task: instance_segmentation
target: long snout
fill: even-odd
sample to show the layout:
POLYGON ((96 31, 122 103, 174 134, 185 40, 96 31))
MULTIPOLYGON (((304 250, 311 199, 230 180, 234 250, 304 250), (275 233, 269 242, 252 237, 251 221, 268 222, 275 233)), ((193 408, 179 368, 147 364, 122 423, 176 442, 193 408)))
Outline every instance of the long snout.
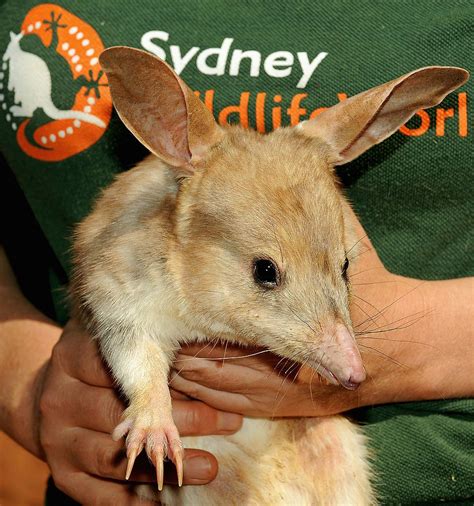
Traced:
POLYGON ((362 359, 353 334, 349 331, 345 325, 338 323, 335 328, 334 337, 336 345, 337 354, 339 357, 339 361, 335 355, 334 358, 337 372, 333 372, 343 387, 350 389, 356 389, 366 378, 366 372, 363 365, 362 359))
POLYGON ((321 339, 317 347, 317 357, 312 363, 313 368, 333 384, 339 384, 348 389, 353 390, 357 389, 366 378, 366 373, 362 363, 362 359, 353 334, 347 328, 343 323, 337 323, 327 327, 323 331, 321 339))

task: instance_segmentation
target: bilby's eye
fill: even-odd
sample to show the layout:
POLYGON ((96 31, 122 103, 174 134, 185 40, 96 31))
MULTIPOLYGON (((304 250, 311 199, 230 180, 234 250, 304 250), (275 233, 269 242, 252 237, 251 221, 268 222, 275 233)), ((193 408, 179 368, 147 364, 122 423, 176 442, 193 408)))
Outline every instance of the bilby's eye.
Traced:
POLYGON ((348 277, 347 272, 349 265, 349 260, 346 258, 342 268, 342 276, 346 283, 348 282, 348 277))
POLYGON ((279 271, 277 267, 273 261, 268 259, 255 259, 253 262, 253 276, 256 283, 261 286, 267 288, 274 288, 280 284, 280 275, 279 271))

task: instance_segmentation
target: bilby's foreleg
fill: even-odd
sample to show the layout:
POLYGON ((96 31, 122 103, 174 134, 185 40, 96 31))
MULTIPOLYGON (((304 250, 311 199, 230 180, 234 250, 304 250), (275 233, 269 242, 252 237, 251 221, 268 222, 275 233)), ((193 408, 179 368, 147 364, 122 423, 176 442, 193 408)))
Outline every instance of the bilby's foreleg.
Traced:
POLYGON ((130 475, 136 458, 143 448, 156 468, 158 488, 162 491, 163 483, 163 459, 167 457, 173 461, 176 467, 179 486, 183 482, 183 450, 179 434, 172 417, 172 409, 168 383, 168 374, 175 350, 166 350, 156 341, 147 337, 127 336, 126 339, 122 336, 113 339, 101 340, 102 352, 122 390, 129 400, 129 404, 123 415, 122 421, 114 430, 112 435, 115 441, 126 435, 126 447, 128 462, 126 480, 130 475))

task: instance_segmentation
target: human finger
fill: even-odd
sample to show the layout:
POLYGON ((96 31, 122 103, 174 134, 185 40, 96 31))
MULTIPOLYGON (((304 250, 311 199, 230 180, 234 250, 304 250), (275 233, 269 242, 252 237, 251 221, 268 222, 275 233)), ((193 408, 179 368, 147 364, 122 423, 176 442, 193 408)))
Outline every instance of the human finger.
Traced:
POLYGON ((134 492, 132 484, 113 481, 92 476, 86 473, 74 471, 69 471, 53 476, 54 483, 60 490, 76 501, 81 504, 99 504, 105 506, 156 506, 156 502, 140 497, 134 492))
POLYGON ((120 423, 122 414, 125 408, 125 404, 119 397, 117 393, 114 389, 110 388, 91 386, 78 380, 72 380, 68 382, 67 391, 57 402, 61 402, 61 416, 70 426, 79 427, 110 434, 116 426, 120 423))
POLYGON ((250 415, 253 411, 253 405, 245 395, 236 393, 217 390, 205 386, 193 381, 189 381, 173 371, 171 377, 173 388, 205 403, 211 406, 215 406, 220 410, 236 413, 245 413, 250 415))
POLYGON ((173 418, 181 435, 186 436, 213 435, 224 435, 234 433, 240 429, 242 425, 242 416, 232 412, 217 410, 206 404, 195 400, 191 401, 173 400, 173 418))
POLYGON ((261 348, 244 348, 235 346, 226 348, 224 347, 203 349, 201 350, 195 345, 190 345, 182 348, 176 357, 173 366, 177 370, 186 369, 189 364, 195 364, 202 363, 206 367, 211 367, 217 371, 222 370, 222 375, 229 365, 237 365, 266 372, 271 372, 289 361, 276 355, 269 350, 261 348))
POLYGON ((191 398, 186 395, 171 388, 170 389, 170 394, 172 399, 175 400, 192 400, 191 398))
POLYGON ((109 387, 113 386, 113 379, 109 371, 100 354, 97 344, 83 328, 75 321, 71 319, 66 326, 60 340, 54 350, 53 357, 61 366, 68 375, 88 384, 96 386, 109 387))
MULTIPOLYGON (((76 381, 69 386, 67 396, 64 400, 63 411, 68 413, 67 417, 75 426, 110 434, 120 422, 125 405, 118 397, 113 389, 91 386, 76 381)), ((239 415, 216 410, 198 401, 173 400, 173 417, 180 434, 184 436, 229 434, 237 431, 241 427, 242 419, 239 415)))
MULTIPOLYGON (((282 377, 279 373, 279 369, 270 364, 250 361, 251 359, 245 359, 221 364, 211 359, 188 359, 184 356, 179 354, 176 359, 173 369, 179 376, 186 379, 217 390, 230 391, 237 393, 245 393, 257 390, 263 385, 266 390, 270 390, 281 383, 282 377)), ((175 389, 174 377, 170 381, 170 386, 175 389)), ((281 360, 281 365, 286 361, 281 360)))
MULTIPOLYGON (((77 428, 70 432, 70 438, 68 449, 71 454, 71 459, 77 468, 87 473, 103 478, 125 481, 127 462, 123 441, 114 442, 107 434, 92 431, 85 429, 77 428)), ((186 449, 184 453, 183 467, 184 473, 184 479, 183 483, 191 485, 198 485, 207 483, 214 479, 217 473, 217 462, 215 457, 208 452, 196 449, 186 449)), ((129 481, 133 482, 156 483, 156 472, 146 457, 144 452, 137 460, 129 481)), ((170 462, 165 467, 165 483, 177 483, 177 477, 174 467, 170 462)))

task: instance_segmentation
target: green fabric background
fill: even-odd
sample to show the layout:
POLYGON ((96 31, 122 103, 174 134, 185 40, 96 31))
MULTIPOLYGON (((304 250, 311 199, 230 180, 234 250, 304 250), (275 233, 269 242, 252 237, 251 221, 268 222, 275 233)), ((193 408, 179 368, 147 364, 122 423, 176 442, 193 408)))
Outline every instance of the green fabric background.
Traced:
MULTIPOLYGON (((453 65, 472 69, 474 2, 467 0, 444 1, 438 0, 361 0, 272 2, 268 1, 112 1, 64 0, 59 3, 95 28, 106 45, 127 45, 139 47, 142 34, 153 29, 170 32, 170 40, 159 45, 178 44, 182 49, 217 47, 225 37, 234 37, 233 48, 256 49, 264 56, 278 50, 307 51, 311 59, 322 50, 328 53, 304 89, 295 89, 300 75, 294 72, 287 78, 275 79, 262 73, 258 78, 250 78, 245 64, 239 77, 201 75, 191 63, 181 75, 194 90, 215 89, 215 110, 238 103, 241 91, 250 91, 251 104, 257 92, 282 95, 282 108, 286 110, 294 93, 309 93, 303 104, 309 111, 336 103, 339 91, 351 95, 425 65, 453 65)), ((434 135, 435 110, 429 110, 431 128, 421 137, 408 137, 399 133, 338 171, 348 193, 384 263, 394 273, 425 279, 439 279, 472 275, 472 194, 473 180, 472 105, 468 101, 469 133, 465 138, 458 135, 458 117, 447 119, 444 137, 434 135)), ((379 488, 386 504, 405 504, 474 501, 474 404, 473 400, 416 403, 368 408, 356 413, 366 426, 376 458, 374 464, 380 477, 379 488)), ((22 190, 47 241, 44 268, 49 270, 49 280, 40 286, 58 288, 69 270, 70 233, 74 224, 87 213, 96 194, 118 172, 130 167, 146 153, 114 116, 103 138, 91 148, 63 162, 44 163, 28 157, 17 147, 14 135, 0 111, 0 149, 22 190)), ((7 46, 10 30, 17 32, 28 9, 41 2, 11 0, 0 3, 0 53, 7 46)), ((59 81, 53 91, 58 106, 67 102, 71 90, 59 81)), ((449 97, 440 107, 457 107, 456 95, 449 97)), ((472 95, 472 81, 458 91, 472 95)), ((18 244, 10 232, 8 239, 12 252, 18 244)), ((53 290, 57 312, 62 292, 53 290)), ((408 125, 414 128, 420 123, 415 117, 408 125)), ((251 111, 250 124, 255 126, 255 116, 251 111)), ((273 102, 267 101, 267 118, 273 102)), ((283 113, 283 124, 289 123, 283 113)))

